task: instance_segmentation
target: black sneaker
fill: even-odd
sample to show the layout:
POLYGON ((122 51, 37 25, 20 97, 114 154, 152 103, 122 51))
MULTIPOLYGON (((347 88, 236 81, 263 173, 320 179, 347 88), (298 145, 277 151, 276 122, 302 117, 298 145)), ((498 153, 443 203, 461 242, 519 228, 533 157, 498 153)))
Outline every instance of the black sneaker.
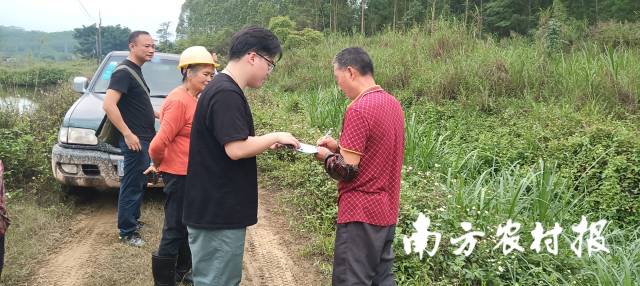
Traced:
POLYGON ((125 236, 120 236, 119 238, 122 243, 132 246, 137 247, 142 247, 145 243, 143 239, 141 237, 137 232, 134 232, 133 234, 125 236))

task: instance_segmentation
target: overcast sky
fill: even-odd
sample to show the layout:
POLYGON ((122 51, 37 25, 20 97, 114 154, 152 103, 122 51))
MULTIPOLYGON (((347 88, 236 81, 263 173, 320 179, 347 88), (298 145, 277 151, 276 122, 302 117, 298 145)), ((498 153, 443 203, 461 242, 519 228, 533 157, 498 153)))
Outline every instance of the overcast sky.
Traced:
POLYGON ((145 30, 154 35, 162 22, 171 21, 170 31, 174 34, 183 0, 0 0, 0 25, 21 27, 27 30, 36 30, 48 32, 67 31, 78 27, 91 25, 96 22, 100 11, 103 26, 120 24, 134 30, 145 30))

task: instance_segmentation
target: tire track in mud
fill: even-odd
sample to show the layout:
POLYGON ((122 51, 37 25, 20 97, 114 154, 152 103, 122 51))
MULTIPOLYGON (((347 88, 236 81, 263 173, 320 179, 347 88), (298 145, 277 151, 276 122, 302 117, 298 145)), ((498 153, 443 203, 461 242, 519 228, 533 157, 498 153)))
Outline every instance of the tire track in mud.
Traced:
MULTIPOLYGON (((104 265, 127 265, 120 259, 135 260, 128 255, 148 255, 147 251, 137 251, 121 256, 113 256, 114 246, 118 244, 116 226, 116 210, 117 194, 108 193, 93 193, 85 198, 89 202, 84 202, 70 229, 68 237, 42 261, 40 269, 28 285, 54 285, 58 286, 77 285, 100 285, 117 281, 111 277, 120 275, 104 265)), ((281 285, 285 286, 312 285, 322 285, 327 283, 309 258, 301 257, 300 252, 305 241, 292 235, 289 230, 288 219, 284 217, 276 198, 277 193, 270 191, 260 190, 258 224, 247 228, 242 281, 240 285, 244 286, 281 285)), ((133 284, 152 285, 153 281, 146 265, 140 266, 144 273, 137 272, 144 277, 133 284)), ((161 228, 150 223, 148 232, 160 236, 161 228)), ((161 208, 153 208, 153 212, 146 215, 162 216, 161 208)))
POLYGON ((115 206, 107 199, 102 196, 92 203, 90 210, 84 210, 75 219, 73 226, 69 232, 69 236, 44 262, 42 267, 32 282, 35 285, 54 285, 58 286, 77 285, 82 285, 86 275, 96 270, 95 266, 100 264, 98 260, 105 256, 102 254, 108 249, 109 241, 106 237, 114 236, 116 220, 116 213, 115 206))
POLYGON ((297 252, 299 248, 288 232, 285 220, 272 211, 278 207, 271 191, 259 190, 258 224, 247 228, 247 234, 245 244, 245 250, 242 281, 240 285, 245 286, 280 285, 286 286, 309 285, 321 285, 321 279, 318 274, 308 262, 301 259, 297 252))

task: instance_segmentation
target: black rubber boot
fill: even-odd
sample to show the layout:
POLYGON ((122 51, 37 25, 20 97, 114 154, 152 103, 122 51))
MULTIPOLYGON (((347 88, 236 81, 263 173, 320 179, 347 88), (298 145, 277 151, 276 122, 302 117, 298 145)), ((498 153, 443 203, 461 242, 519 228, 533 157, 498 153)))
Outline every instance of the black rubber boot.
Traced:
POLYGON ((176 277, 175 275, 176 282, 183 282, 186 284, 193 284, 193 280, 190 271, 192 267, 191 253, 188 244, 180 248, 177 260, 176 269, 176 277))
POLYGON ((175 286, 176 284, 175 278, 176 274, 176 257, 171 257, 159 256, 155 252, 152 256, 152 271, 154 279, 154 286, 175 286))

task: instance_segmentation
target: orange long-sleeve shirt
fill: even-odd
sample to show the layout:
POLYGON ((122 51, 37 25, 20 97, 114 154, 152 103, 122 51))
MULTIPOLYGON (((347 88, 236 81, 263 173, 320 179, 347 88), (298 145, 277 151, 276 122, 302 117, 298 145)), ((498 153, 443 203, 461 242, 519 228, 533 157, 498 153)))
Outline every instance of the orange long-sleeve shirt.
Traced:
POLYGON ((189 94, 185 88, 178 87, 171 91, 161 106, 160 115, 160 129, 156 135, 150 143, 149 152, 150 157, 155 161, 160 163, 158 167, 159 171, 177 175, 186 175, 187 171, 191 128, 197 101, 194 97, 189 94))

